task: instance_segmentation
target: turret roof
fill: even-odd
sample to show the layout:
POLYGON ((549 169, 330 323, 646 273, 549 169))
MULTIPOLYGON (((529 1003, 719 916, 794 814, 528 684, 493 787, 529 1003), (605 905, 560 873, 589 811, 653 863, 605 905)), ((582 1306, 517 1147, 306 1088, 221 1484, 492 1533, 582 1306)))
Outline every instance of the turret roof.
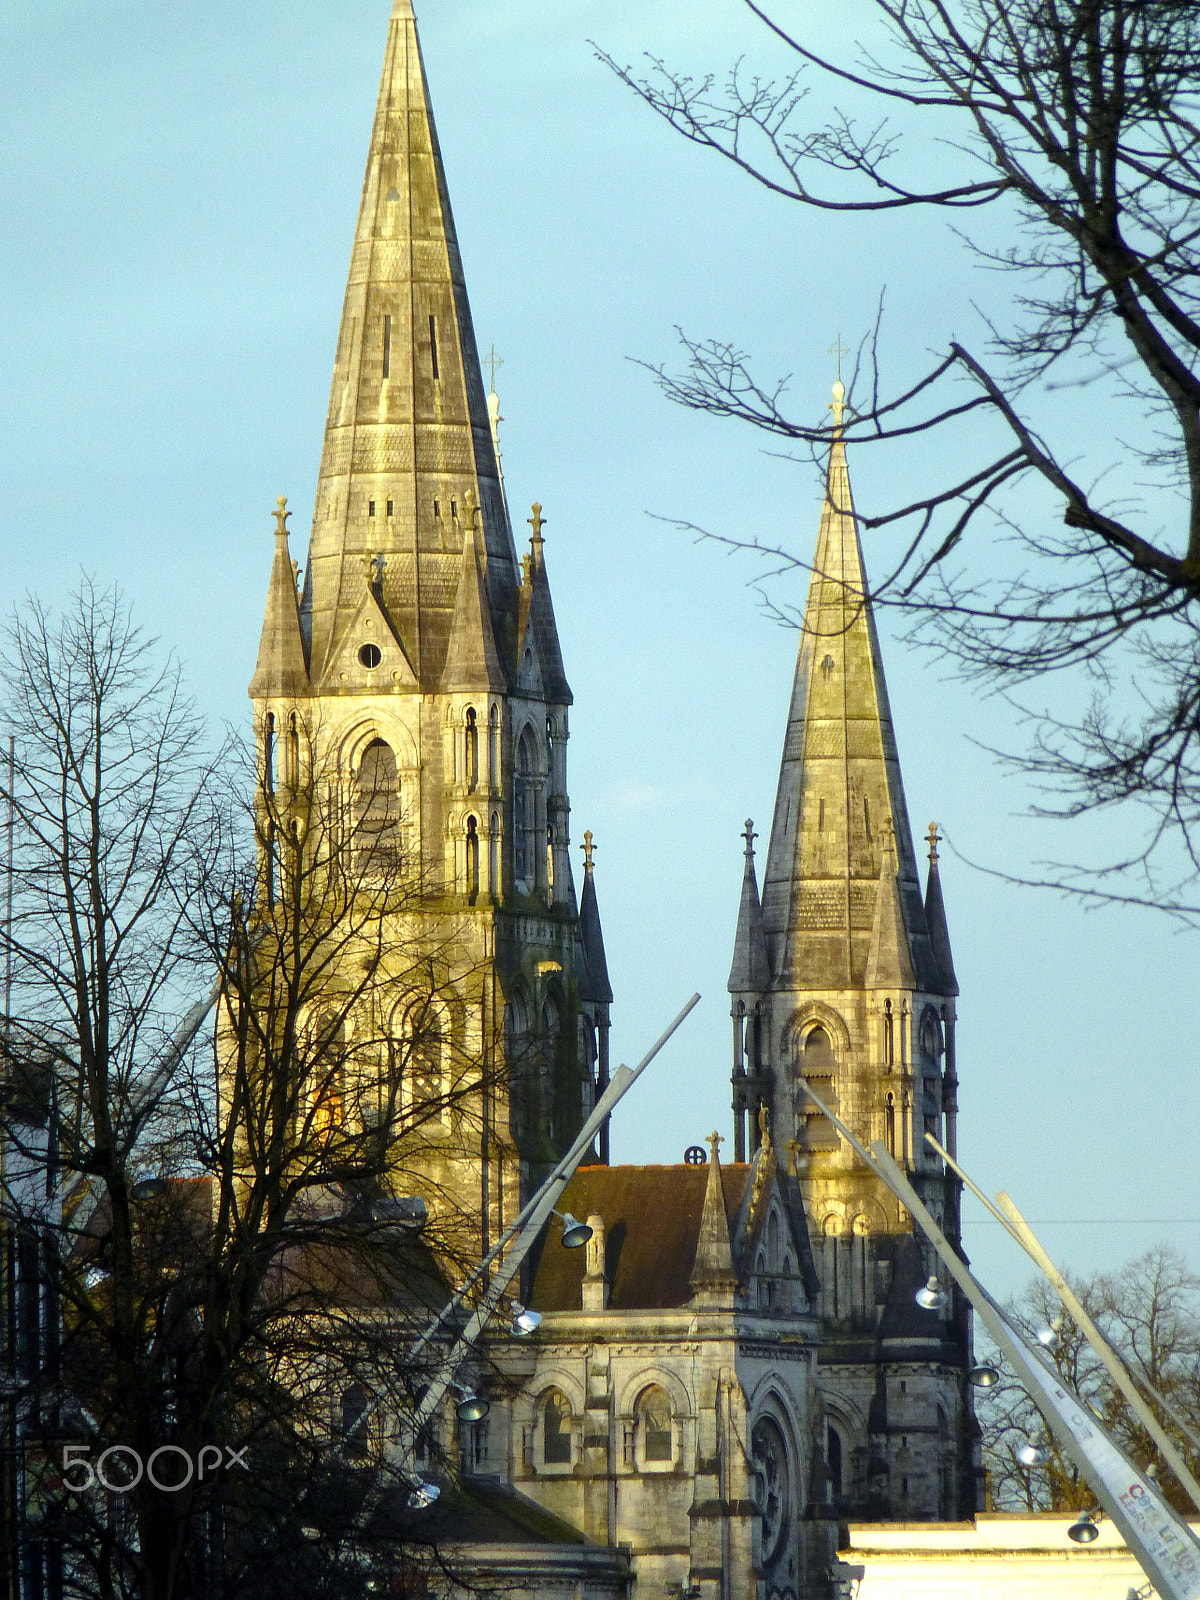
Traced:
POLYGON ((747 820, 744 836, 746 842, 744 871, 733 959, 727 986, 730 993, 763 993, 770 987, 771 975, 755 870, 752 821, 747 820))
POLYGON ((249 689, 251 698, 294 698, 308 694, 309 684, 296 590, 296 575, 291 560, 288 542, 286 498, 280 497, 276 514, 275 550, 256 667, 249 689))

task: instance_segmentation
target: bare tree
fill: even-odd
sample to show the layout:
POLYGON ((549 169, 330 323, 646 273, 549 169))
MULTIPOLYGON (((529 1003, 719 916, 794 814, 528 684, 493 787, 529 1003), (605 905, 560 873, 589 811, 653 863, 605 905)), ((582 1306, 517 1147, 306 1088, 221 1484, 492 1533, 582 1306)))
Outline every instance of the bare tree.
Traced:
MULTIPOLYGON (((1161 1425, 1178 1441, 1181 1453, 1193 1472, 1200 1461, 1200 1451, 1176 1419, 1200 1433, 1200 1280, 1174 1251, 1158 1247, 1111 1274, 1071 1283, 1082 1304, 1135 1378, 1149 1383, 1170 1409, 1147 1395, 1161 1425)), ((1095 1506, 1094 1495, 1070 1459, 1058 1447, 1022 1386, 1006 1374, 998 1386, 982 1393, 978 1408, 992 1498, 998 1509, 1077 1510, 1095 1506)), ((1040 1280, 1029 1286, 1009 1311, 1030 1340, 1053 1338, 1049 1352, 1058 1370, 1135 1463, 1158 1477, 1164 1494, 1185 1515, 1194 1512, 1190 1499, 1161 1460, 1154 1444, 1074 1323, 1064 1315, 1053 1291, 1040 1280)))
MULTIPOLYGON (((862 517, 864 526, 897 536, 872 598, 911 613, 916 637, 951 656, 968 675, 1015 694, 1047 673, 1083 669, 1088 701, 1079 716, 1027 707, 1033 741, 1015 760, 1042 790, 1041 810, 1069 817, 1132 803, 1145 824, 1134 846, 1100 873, 1061 866, 1049 880, 1088 895, 1160 905, 1194 923, 1200 848, 1200 372, 1200 11, 1188 0, 870 0, 864 12, 874 40, 835 59, 811 47, 803 3, 784 9, 746 0, 748 10, 795 66, 782 80, 753 76, 739 63, 725 80, 687 77, 654 60, 644 74, 600 56, 670 126, 786 199, 828 211, 884 213, 923 208, 945 216, 962 246, 1007 283, 1008 297, 990 313, 982 349, 952 339, 921 375, 886 388, 880 374, 878 326, 860 348, 844 429, 846 440, 887 450, 917 443, 937 466, 919 499, 862 517), (838 103, 831 117, 806 116, 812 84, 838 103)), ((665 393, 683 404, 823 451, 834 430, 788 412, 785 382, 759 379, 747 355, 726 342, 682 337, 688 362, 682 374, 654 368, 665 393)), ((804 564, 800 553, 751 543, 775 574, 804 564)))
MULTIPOLYGON (((12 622, 1 681, 16 754, 0 802, 13 811, 12 913, 2 937, 12 976, 3 1034, 3 1220, 13 1253, 26 1248, 21 1294, 34 1296, 15 1370, 26 1516, 41 1559, 72 1595, 170 1600, 209 1594, 357 1594, 377 1573, 418 1567, 437 1530, 409 1506, 415 1462, 394 1450, 394 1433, 442 1352, 436 1338, 414 1359, 413 1339, 480 1245, 438 1174, 456 1147, 473 1148, 492 1057, 455 1022, 454 999, 470 981, 452 925, 420 916, 425 888, 398 844, 404 834, 388 793, 368 794, 347 812, 310 728, 302 760, 281 783, 230 742, 211 755, 174 667, 161 668, 118 596, 84 585, 73 609, 57 620, 34 602, 12 622)), ((424 1470, 452 1469, 452 1438, 436 1431, 420 1443, 424 1470)))

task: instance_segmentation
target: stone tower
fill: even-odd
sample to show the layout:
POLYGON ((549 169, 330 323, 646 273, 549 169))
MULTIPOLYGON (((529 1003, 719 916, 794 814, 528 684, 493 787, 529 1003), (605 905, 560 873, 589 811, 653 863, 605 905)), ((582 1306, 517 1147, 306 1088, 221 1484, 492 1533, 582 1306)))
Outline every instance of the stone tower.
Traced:
POLYGON ((865 1145, 884 1139, 952 1240, 959 1240, 958 1185, 924 1140, 929 1131, 955 1151, 955 979, 932 828, 927 888, 922 896, 840 429, 845 390, 834 389, 835 430, 786 735, 761 902, 756 880, 752 825, 747 824, 745 868, 730 987, 734 1026, 733 1093, 736 1157, 757 1146, 762 1106, 803 1190, 820 1266, 828 1492, 851 1516, 954 1517, 976 1509, 976 1432, 966 1375, 970 1362, 970 1328, 966 1307, 954 1301, 943 1314, 919 1309, 912 1297, 934 1266, 907 1213, 865 1167, 803 1092, 804 1078, 865 1145))
POLYGON ((519 561, 499 470, 495 405, 489 413, 412 6, 395 0, 338 341, 306 572, 298 595, 282 505, 258 663, 250 688, 266 785, 311 783, 330 795, 330 814, 352 817, 404 876, 403 908, 384 938, 371 1014, 400 1031, 413 986, 433 987, 435 1056, 424 1073, 479 1081, 481 1099, 472 1116, 447 1118, 423 1161, 430 1186, 484 1219, 485 1243, 511 1218, 522 1188, 570 1141, 594 1094, 592 1030, 581 1024, 578 962, 584 945, 570 867, 567 756, 571 694, 564 672, 547 574, 540 507, 533 506, 529 551, 519 561))

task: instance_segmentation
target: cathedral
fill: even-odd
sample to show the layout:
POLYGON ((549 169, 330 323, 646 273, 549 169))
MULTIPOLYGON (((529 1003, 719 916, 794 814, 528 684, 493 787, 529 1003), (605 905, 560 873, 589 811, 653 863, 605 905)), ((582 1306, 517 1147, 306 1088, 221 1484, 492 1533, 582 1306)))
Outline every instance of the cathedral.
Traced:
MULTIPOLYGON (((955 979, 933 827, 922 891, 840 434, 843 391, 837 386, 827 482, 760 896, 753 824, 747 824, 741 906, 731 909, 732 1126, 675 1166, 613 1166, 604 1134, 561 1202, 592 1231, 584 1250, 537 1250, 525 1265, 521 1299, 542 1318, 533 1339, 489 1332, 481 1368, 492 1408, 484 1421, 443 1421, 444 1447, 493 1512, 491 1544, 459 1540, 456 1569, 539 1596, 688 1595, 703 1600, 808 1600, 838 1593, 838 1526, 853 1518, 935 1521, 971 1516, 981 1502, 979 1447, 969 1384, 971 1329, 964 1302, 923 1310, 914 1297, 936 1266, 906 1213, 856 1158, 805 1092, 806 1082, 865 1144, 884 1139, 952 1240, 958 1240, 958 1187, 924 1140, 929 1132, 955 1152, 955 979)), ((282 502, 252 695, 264 785, 318 771, 378 850, 399 861, 412 885, 374 975, 387 1029, 409 1028, 419 971, 436 971, 436 1009, 411 1094, 462 1076, 472 1114, 447 1116, 426 1139, 420 1175, 429 1207, 457 1205, 485 1254, 574 1137, 608 1082, 609 982, 589 837, 579 890, 572 870, 568 762, 571 702, 537 505, 519 550, 499 465, 496 398, 485 393, 412 4, 395 0, 338 342, 307 563, 299 585, 282 502)))

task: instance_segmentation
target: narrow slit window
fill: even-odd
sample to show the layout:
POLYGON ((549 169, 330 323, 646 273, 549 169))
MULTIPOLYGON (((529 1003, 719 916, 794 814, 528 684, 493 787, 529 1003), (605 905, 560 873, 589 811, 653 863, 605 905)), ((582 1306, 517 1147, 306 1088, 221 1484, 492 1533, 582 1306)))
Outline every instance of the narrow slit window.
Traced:
POLYGON ((872 838, 870 806, 868 797, 864 797, 863 802, 863 807, 865 831, 868 839, 872 838))
POLYGON ((387 515, 391 519, 394 515, 394 500, 388 500, 386 505, 387 515))
POLYGON ((383 379, 389 379, 391 374, 392 316, 386 314, 383 319, 383 379))
POLYGON ((440 505, 439 501, 436 497, 433 502, 433 513, 436 519, 440 519, 441 514, 440 511, 440 505))
POLYGON ((825 800, 820 799, 818 809, 818 831, 824 831, 825 821, 825 800))
POLYGON ((434 380, 438 381, 440 376, 439 369, 436 316, 431 314, 429 318, 429 325, 431 352, 432 373, 434 380))
POLYGON ((370 518, 374 518, 376 514, 376 503, 374 500, 370 500, 368 504, 368 515, 370 518))

